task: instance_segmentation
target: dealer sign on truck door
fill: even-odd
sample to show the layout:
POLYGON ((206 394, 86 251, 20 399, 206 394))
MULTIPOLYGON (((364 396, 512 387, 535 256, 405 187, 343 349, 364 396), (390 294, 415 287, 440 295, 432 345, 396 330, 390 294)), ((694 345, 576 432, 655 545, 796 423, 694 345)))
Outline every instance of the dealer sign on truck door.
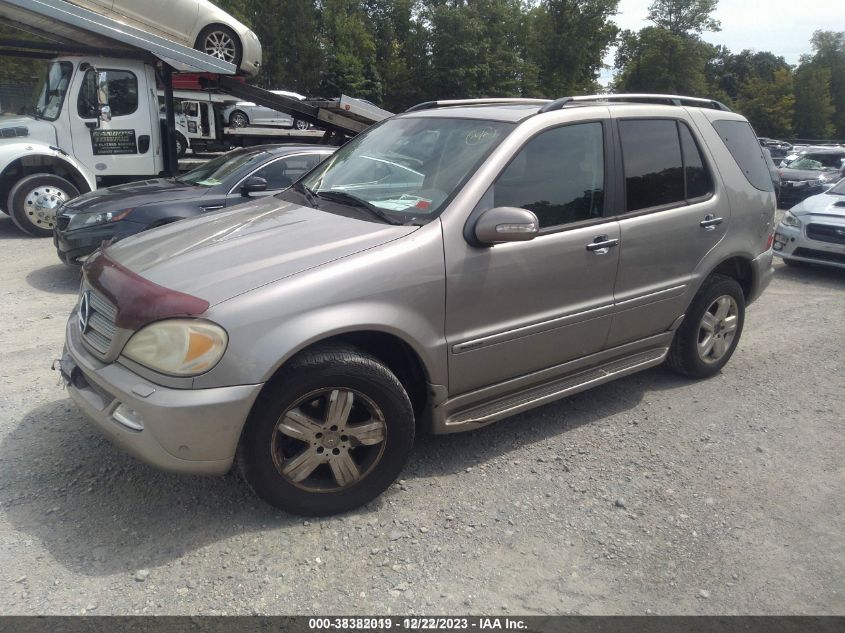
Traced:
POLYGON ((112 129, 110 130, 100 129, 91 130, 92 149, 94 155, 107 155, 138 154, 137 149, 136 138, 134 129, 112 129))

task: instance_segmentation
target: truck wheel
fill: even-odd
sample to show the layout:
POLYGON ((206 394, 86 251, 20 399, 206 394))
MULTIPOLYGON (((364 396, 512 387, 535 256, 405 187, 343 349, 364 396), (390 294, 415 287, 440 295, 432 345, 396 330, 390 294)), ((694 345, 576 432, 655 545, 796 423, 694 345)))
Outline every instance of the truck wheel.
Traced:
POLYGON ((735 279, 721 275, 712 275, 705 282, 692 302, 680 327, 676 333, 666 360, 667 364, 678 373, 695 378, 708 378, 718 373, 731 357, 739 341, 743 329, 745 312, 745 301, 742 289, 735 279))
POLYGON ((242 61, 242 45, 237 35, 229 28, 222 25, 211 25, 204 28, 199 35, 195 45, 196 49, 214 57, 233 64, 239 69, 242 61))
POLYGON ((177 157, 182 158, 186 154, 188 143, 185 137, 181 133, 177 132, 176 135, 176 147, 177 157))
POLYGON ((16 183, 10 191, 8 199, 8 211, 15 225, 26 233, 38 237, 48 237, 52 235, 58 208, 64 203, 78 196, 80 192, 74 185, 64 178, 47 174, 34 174, 25 177, 16 183))
POLYGON ((377 359, 351 347, 331 346, 304 354, 285 368, 257 402, 242 436, 238 454, 238 469, 260 498, 281 509, 299 515, 322 516, 344 512, 362 505, 379 495, 393 482, 407 461, 414 439, 414 415, 407 393, 395 375, 377 359))
POLYGON ((239 110, 235 110, 237 111, 232 112, 229 118, 229 126, 232 128, 241 128, 249 126, 250 123, 249 118, 245 113, 239 110))

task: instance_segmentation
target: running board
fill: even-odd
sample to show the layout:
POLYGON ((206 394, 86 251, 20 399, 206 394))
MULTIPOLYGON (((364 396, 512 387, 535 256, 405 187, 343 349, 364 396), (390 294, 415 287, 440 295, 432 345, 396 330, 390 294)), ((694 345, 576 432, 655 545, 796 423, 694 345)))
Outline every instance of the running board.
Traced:
POLYGON ((585 371, 549 382, 451 415, 446 419, 444 432, 463 430, 468 426, 482 426, 558 399, 662 363, 668 352, 668 346, 642 352, 595 367, 585 371))

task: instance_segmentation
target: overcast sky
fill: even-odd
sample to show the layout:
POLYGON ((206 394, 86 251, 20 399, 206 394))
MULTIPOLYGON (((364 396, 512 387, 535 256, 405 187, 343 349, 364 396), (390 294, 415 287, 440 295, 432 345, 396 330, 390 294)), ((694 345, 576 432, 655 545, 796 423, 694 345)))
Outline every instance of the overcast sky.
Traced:
MULTIPOLYGON (((801 54, 810 52, 810 36, 817 29, 845 31, 845 0, 719 0, 714 17, 721 21, 722 30, 715 33, 706 33, 702 36, 705 41, 726 46, 736 54, 745 48, 756 51, 770 51, 785 58, 788 63, 795 64, 801 54)), ((620 0, 615 21, 621 29, 638 30, 652 23, 646 21, 647 9, 652 0, 620 0)), ((601 77, 601 82, 606 83, 611 79, 612 71, 606 70, 601 77)), ((612 52, 604 61, 612 67, 613 59, 612 52)))

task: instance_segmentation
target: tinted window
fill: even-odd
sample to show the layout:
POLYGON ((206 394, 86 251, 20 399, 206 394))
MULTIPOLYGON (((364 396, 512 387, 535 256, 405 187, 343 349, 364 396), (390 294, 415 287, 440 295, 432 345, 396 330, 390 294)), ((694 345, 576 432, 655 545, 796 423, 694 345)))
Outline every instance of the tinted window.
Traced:
MULTIPOLYGON (((105 70, 107 78, 107 100, 112 116, 120 116, 134 113, 138 106, 138 86, 136 77, 131 71, 105 70)), ((98 114, 97 83, 97 73, 93 70, 88 70, 83 79, 78 98, 78 112, 80 117, 88 119, 97 118, 98 114)))
POLYGON ((493 206, 510 206, 528 209, 537 214, 541 227, 553 226, 601 216, 603 208, 604 172, 603 131, 600 123, 586 123, 557 128, 544 132, 528 142, 498 178, 493 189, 493 206))
POLYGON ((268 185, 268 189, 273 190, 287 188, 313 167, 317 165, 324 156, 316 154, 289 157, 277 160, 267 165, 253 175, 266 179, 268 185))
POLYGON ((711 182, 699 148, 695 141, 689 128, 683 123, 679 123, 678 127, 680 135, 686 184, 686 196, 687 200, 705 196, 711 192, 711 182))
POLYGON ((721 120, 713 122, 713 126, 748 181, 756 188, 763 191, 773 191, 773 184, 759 144, 750 125, 744 121, 721 120))
POLYGON ((685 201, 684 170, 676 122, 672 120, 621 120, 619 124, 626 181, 627 211, 632 211, 685 201))

